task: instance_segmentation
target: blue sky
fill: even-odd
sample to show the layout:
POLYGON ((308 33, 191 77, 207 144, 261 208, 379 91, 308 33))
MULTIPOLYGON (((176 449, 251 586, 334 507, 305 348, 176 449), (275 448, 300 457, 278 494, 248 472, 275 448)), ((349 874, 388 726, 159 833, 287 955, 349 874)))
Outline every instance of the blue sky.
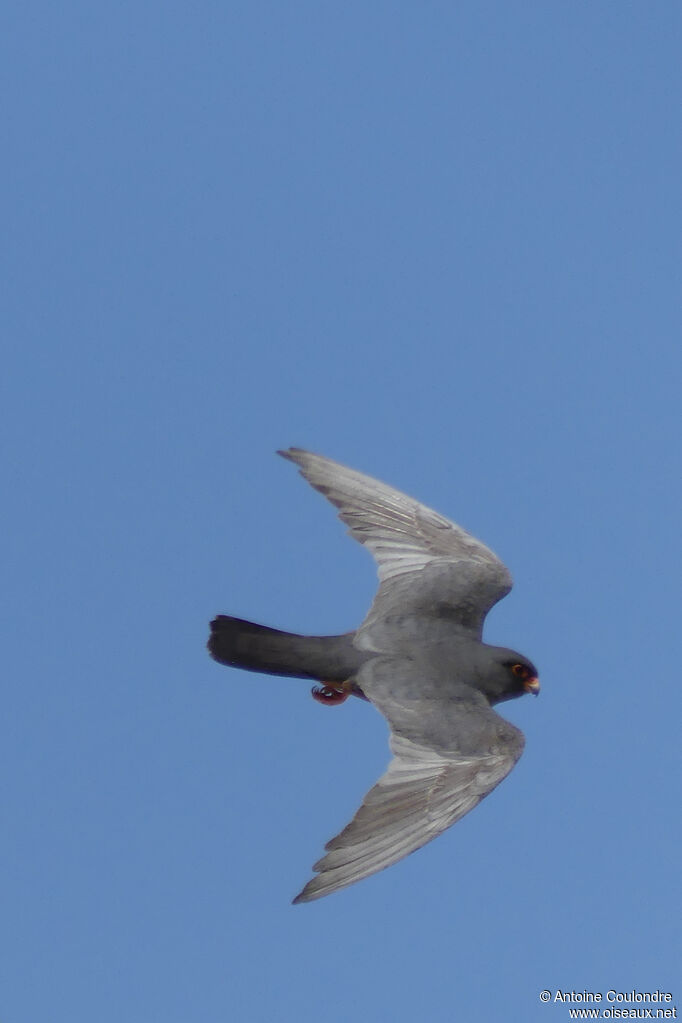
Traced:
POLYGON ((680 340, 681 10, 677 3, 137 3, 10 4, 3 13, 3 431, 5 442, 4 682, 0 753, 0 1017, 4 1023, 186 1023, 191 1020, 296 1021, 567 1020, 566 1006, 539 1003, 540 990, 671 990, 682 1003, 680 919, 680 340), (485 638, 523 650, 540 668, 543 694, 502 708, 527 736, 526 754, 502 786, 446 835, 388 871, 314 905, 290 906, 326 841, 345 823, 388 760, 384 721, 360 700, 329 710, 310 700, 308 683, 240 673, 213 664, 204 651, 208 618, 221 611, 304 633, 340 632, 358 625, 374 593, 374 567, 324 503, 274 451, 293 444, 321 452, 398 486, 466 526, 501 555, 517 580, 513 594, 491 612, 485 638))

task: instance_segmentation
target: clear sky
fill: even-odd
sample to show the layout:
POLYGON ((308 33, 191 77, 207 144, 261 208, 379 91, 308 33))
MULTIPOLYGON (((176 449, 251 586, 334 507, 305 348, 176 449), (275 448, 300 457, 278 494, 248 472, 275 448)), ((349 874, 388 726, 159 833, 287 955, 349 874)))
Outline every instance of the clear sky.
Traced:
POLYGON ((671 990, 682 1013, 680 910, 680 340, 682 9, 677 2, 188 2, 28 3, 5 6, 0 37, 3 91, 2 408, 4 442, 3 707, 0 741, 0 1018, 3 1023, 256 1023, 568 1020, 567 1006, 539 1002, 540 990, 671 990), (372 559, 346 537, 332 510, 273 450, 306 446, 390 482, 460 522, 502 556, 517 586, 489 617, 485 638, 520 649, 540 667, 543 694, 501 708, 527 735, 526 753, 508 779, 457 827, 390 870, 314 905, 290 906, 327 840, 341 828, 388 761, 385 722, 360 700, 330 710, 311 701, 308 683, 237 672, 214 664, 205 653, 208 620, 219 611, 310 634, 349 630, 362 619, 375 589, 372 559))

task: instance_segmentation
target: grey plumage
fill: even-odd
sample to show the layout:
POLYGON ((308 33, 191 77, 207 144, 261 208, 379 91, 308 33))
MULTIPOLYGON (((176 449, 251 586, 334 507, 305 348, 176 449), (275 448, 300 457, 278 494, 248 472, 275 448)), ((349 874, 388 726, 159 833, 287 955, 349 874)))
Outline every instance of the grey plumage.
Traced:
POLYGON ((524 656, 505 648, 491 647, 481 642, 483 622, 489 609, 512 589, 510 573, 494 553, 455 524, 397 490, 321 456, 294 448, 279 453, 299 466, 302 476, 336 506, 351 535, 370 550, 378 565, 379 588, 367 616, 356 632, 338 637, 298 637, 220 615, 213 623, 209 649, 216 660, 254 670, 311 677, 330 684, 345 684, 347 692, 367 698, 389 722, 392 759, 386 772, 368 793, 352 821, 326 847, 326 854, 313 866, 317 874, 293 901, 312 901, 381 870, 425 844, 461 818, 504 779, 523 752, 524 735, 495 712, 491 705, 538 689, 536 669, 524 656))

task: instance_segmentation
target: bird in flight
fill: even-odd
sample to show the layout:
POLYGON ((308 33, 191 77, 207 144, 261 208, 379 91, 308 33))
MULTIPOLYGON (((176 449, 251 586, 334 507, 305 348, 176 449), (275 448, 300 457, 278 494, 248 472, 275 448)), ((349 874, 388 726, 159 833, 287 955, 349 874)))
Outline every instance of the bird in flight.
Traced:
POLYGON ((253 671, 315 680, 313 698, 332 707, 354 696, 371 702, 388 721, 392 758, 386 771, 369 792, 350 823, 327 843, 325 855, 312 867, 316 874, 293 901, 312 902, 384 869, 432 840, 470 811, 507 776, 523 752, 524 734, 491 708, 497 703, 539 691, 538 673, 530 660, 513 650, 482 643, 485 614, 512 589, 510 573, 493 552, 454 523, 397 490, 320 455, 295 448, 277 452, 297 465, 304 478, 336 507, 351 536, 369 549, 378 566, 379 587, 367 616, 356 631, 337 636, 311 637, 292 634, 221 614, 212 621, 208 649, 216 662, 253 671))

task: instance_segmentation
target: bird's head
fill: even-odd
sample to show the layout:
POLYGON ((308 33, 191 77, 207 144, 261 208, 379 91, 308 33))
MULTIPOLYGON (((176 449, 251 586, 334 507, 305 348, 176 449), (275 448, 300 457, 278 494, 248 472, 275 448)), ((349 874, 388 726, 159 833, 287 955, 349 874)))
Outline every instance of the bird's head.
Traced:
POLYGON ((540 689, 537 670, 528 658, 510 649, 484 646, 487 663, 483 663, 479 681, 479 685, 492 704, 519 697, 527 693, 538 694, 540 689))

